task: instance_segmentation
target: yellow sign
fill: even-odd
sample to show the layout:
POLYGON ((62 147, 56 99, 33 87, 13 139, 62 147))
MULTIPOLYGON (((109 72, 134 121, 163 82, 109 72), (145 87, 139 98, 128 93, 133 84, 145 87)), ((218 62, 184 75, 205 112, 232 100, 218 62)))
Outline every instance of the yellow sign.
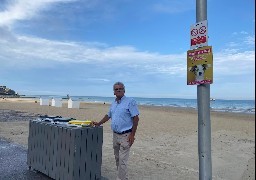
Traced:
POLYGON ((210 46, 204 46, 204 47, 193 50, 191 50, 187 51, 187 85, 193 85, 208 84, 212 84, 213 82, 213 58, 212 47, 210 46))

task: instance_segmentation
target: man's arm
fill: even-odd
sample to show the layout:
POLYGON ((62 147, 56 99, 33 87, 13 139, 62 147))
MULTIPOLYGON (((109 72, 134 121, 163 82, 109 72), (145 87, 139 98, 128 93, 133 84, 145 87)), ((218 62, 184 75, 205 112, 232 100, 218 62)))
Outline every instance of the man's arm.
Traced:
POLYGON ((133 117, 133 125, 131 134, 132 134, 134 137, 137 129, 137 128, 139 120, 139 116, 137 115, 133 117))
POLYGON ((99 126, 104 123, 110 119, 110 117, 106 114, 100 122, 91 122, 94 124, 92 125, 99 126))
POLYGON ((133 124, 132 131, 128 138, 128 140, 131 147, 133 143, 134 143, 135 137, 135 136, 139 120, 139 116, 137 115, 133 117, 133 124))

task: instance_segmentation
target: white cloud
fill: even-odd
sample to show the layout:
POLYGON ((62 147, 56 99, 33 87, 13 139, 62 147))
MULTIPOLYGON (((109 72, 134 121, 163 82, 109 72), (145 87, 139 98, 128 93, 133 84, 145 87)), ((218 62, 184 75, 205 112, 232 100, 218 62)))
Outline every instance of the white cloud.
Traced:
POLYGON ((31 65, 32 66, 37 65, 33 63, 36 59, 36 63, 44 64, 48 66, 50 62, 73 63, 108 63, 112 64, 117 62, 121 64, 131 64, 136 62, 136 64, 142 65, 150 63, 165 63, 172 61, 178 61, 185 57, 184 54, 180 55, 161 55, 156 53, 142 52, 137 51, 136 49, 130 46, 111 47, 101 46, 97 46, 97 43, 92 43, 84 44, 72 42, 51 41, 49 40, 38 38, 33 37, 17 36, 15 42, 9 41, 7 42, 0 39, 1 54, 4 56, 9 57, 9 64, 14 64, 18 63, 32 61, 25 66, 31 65))
POLYGON ((241 31, 239 32, 234 32, 231 34, 235 36, 238 35, 242 35, 240 34, 244 35, 248 35, 249 33, 245 31, 241 31))
POLYGON ((249 36, 245 37, 244 43, 250 45, 254 45, 255 47, 255 35, 251 36, 249 36))
POLYGON ((235 47, 241 45, 239 43, 235 42, 230 42, 226 45, 230 47, 235 47))
POLYGON ((162 13, 179 13, 194 9, 195 9, 195 4, 193 1, 189 0, 185 0, 181 1, 177 0, 173 0, 171 1, 167 0, 165 1, 164 1, 154 4, 152 7, 154 11, 162 13))
POLYGON ((6 27, 0 27, 0 36, 1 34, 0 39, 0 41, 7 41, 5 42, 15 41, 17 40, 15 36, 11 31, 10 28, 6 27))
MULTIPOLYGON (((110 47, 97 43, 87 43, 83 44, 74 42, 70 42, 52 41, 44 39, 32 37, 19 36, 15 37, 16 41, 5 41, 0 39, 0 61, 2 68, 9 66, 11 67, 22 68, 23 65, 27 68, 39 67, 49 67, 54 66, 58 63, 72 64, 76 63, 83 64, 89 64, 111 66, 127 67, 139 70, 146 74, 164 74, 181 76, 185 76, 186 62, 186 52, 179 54, 162 55, 157 53, 145 52, 138 51, 136 48, 130 46, 110 47), (18 63, 20 67, 16 67, 18 63)), ((226 74, 245 74, 253 72, 255 68, 254 62, 255 56, 255 51, 242 51, 238 49, 226 49, 223 51, 214 53, 214 72, 220 76, 226 74)))
POLYGON ((224 51, 226 52, 221 52, 215 53, 213 58, 214 64, 214 71, 218 76, 231 75, 235 75, 250 74, 254 72, 255 68, 255 51, 249 51, 239 52, 233 51, 235 52, 229 51, 224 51))
POLYGON ((249 33, 245 31, 242 31, 239 33, 247 35, 249 33))
POLYGON ((110 80, 109 79, 97 78, 87 78, 84 80, 95 81, 100 81, 109 82, 110 80))
POLYGON ((4 11, 0 12, 0 19, 1 19, 0 23, 0 27, 3 26, 10 26, 14 23, 19 20, 24 20, 32 18, 38 14, 38 12, 46 8, 50 4, 60 2, 71 2, 75 0, 33 0, 35 1, 29 0, 11 0, 13 1, 8 1, 8 4, 6 4, 6 7, 4 11))
MULTIPOLYGON (((228 42, 227 45, 227 46, 231 48, 235 48, 236 46, 237 50, 239 48, 241 49, 243 47, 250 48, 254 48, 255 46, 255 34, 251 35, 250 35, 247 33, 240 33, 239 35, 241 36, 236 36, 236 37, 232 39, 232 42, 228 42)), ((235 34, 238 35, 238 33, 235 34)), ((234 36, 234 33, 233 34, 234 36)))

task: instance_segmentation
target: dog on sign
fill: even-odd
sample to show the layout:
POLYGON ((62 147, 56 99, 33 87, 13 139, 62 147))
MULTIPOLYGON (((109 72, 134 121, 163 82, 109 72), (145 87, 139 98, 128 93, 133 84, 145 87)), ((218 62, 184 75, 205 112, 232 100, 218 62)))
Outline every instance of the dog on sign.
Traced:
POLYGON ((193 72, 196 85, 197 84, 202 84, 206 82, 205 79, 205 71, 211 67, 211 64, 199 64, 188 68, 189 71, 193 72))

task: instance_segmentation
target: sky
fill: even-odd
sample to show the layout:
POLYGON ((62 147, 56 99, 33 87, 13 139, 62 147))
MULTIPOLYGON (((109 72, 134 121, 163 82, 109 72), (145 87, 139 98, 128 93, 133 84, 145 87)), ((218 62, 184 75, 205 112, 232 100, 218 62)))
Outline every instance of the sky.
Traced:
MULTIPOLYGON (((197 99, 197 85, 187 85, 187 52, 190 48, 190 27, 196 23, 196 0, 76 0, 0 0, 0 85, 4 85, 14 90, 21 95, 59 95, 64 96, 68 94, 72 96, 113 96, 113 84, 118 81, 124 82, 126 89, 126 96, 137 97, 156 97, 197 99)), ((210 86, 210 97, 218 99, 255 99, 255 0, 207 0, 208 45, 213 47, 213 82, 210 86)))

